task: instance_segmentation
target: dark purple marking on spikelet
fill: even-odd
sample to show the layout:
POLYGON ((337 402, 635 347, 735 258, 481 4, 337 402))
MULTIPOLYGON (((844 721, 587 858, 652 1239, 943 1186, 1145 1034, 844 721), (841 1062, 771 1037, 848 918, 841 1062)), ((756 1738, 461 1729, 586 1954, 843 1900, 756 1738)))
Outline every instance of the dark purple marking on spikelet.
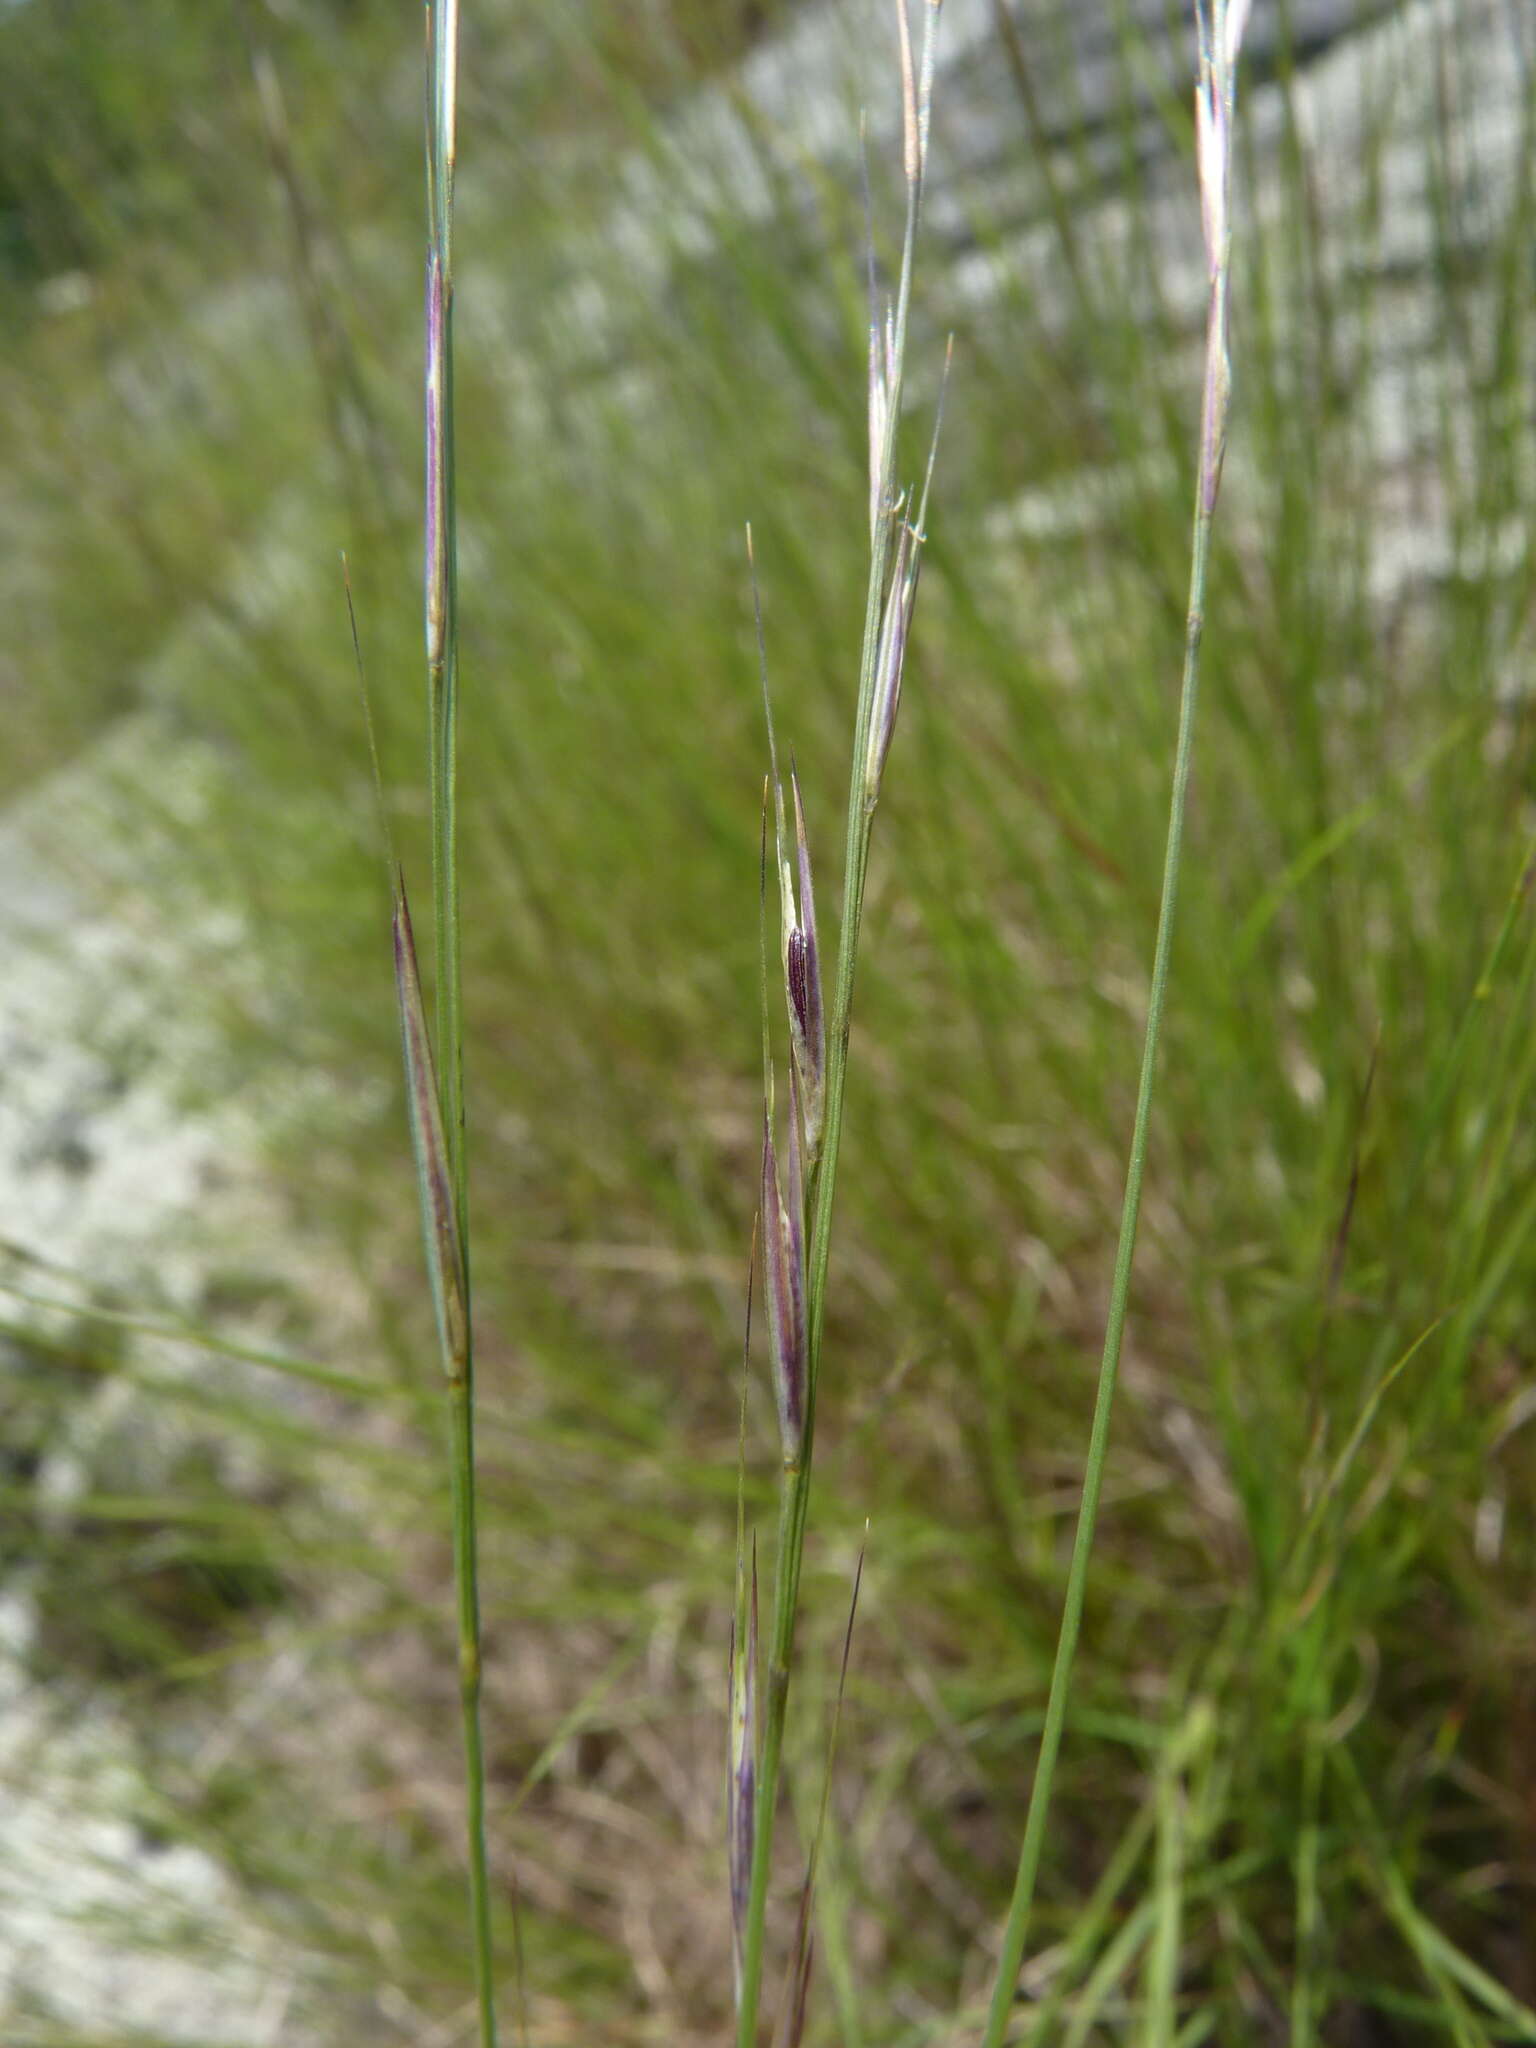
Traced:
POLYGON ((786 960, 788 991, 801 1038, 807 1038, 808 995, 806 959, 806 934, 799 925, 790 931, 787 943, 786 960))
POLYGON ((807 1149, 813 1163, 818 1153, 826 1066, 825 1029, 822 982, 811 866, 803 806, 796 768, 791 761, 791 778, 797 846, 800 948, 803 997, 797 1002, 804 1045, 801 1080, 805 1091, 804 1109, 807 1149))

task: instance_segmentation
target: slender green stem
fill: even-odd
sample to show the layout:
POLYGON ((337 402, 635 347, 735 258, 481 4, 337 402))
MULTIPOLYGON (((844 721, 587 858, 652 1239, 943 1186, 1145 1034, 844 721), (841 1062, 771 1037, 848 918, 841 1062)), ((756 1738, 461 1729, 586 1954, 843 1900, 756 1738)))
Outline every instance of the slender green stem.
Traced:
MULTIPOLYGON (((1177 903, 1186 802, 1192 757, 1210 537, 1225 410, 1224 378, 1217 380, 1208 359, 1206 404, 1193 541, 1179 718, 1159 915, 1132 1137, 1107 1322, 1078 1517, 1036 1771, 982 2048, 1002 2048, 1025 1946, 1084 1603, 1125 1324, 1149 1134, 1152 1102, 1177 903)), ((1207 341, 1207 354, 1225 348, 1227 276, 1223 267, 1214 283, 1207 341)))
MULTIPOLYGON (((807 1195, 811 1219, 807 1264, 807 1378, 803 1442, 799 1464, 784 1471, 754 1836, 738 2010, 737 2048, 753 2048, 757 2034, 769 1875, 811 1483, 818 1381, 859 936, 874 810, 867 798, 866 766, 891 553, 897 451, 913 268, 922 197, 921 161, 914 126, 908 161, 907 207, 891 345, 885 435, 881 451, 880 516, 874 520, 848 801, 841 921, 827 1052, 826 1101, 821 1147, 807 1195)), ((921 76, 930 79, 939 0, 927 0, 921 76)))
POLYGON ((429 0, 429 259, 427 431, 427 625, 438 1058, 445 1128, 467 1258, 461 960, 457 804, 458 758, 458 583, 454 381, 454 286, 452 253, 457 105, 458 0, 429 0))
POLYGON ((467 1372, 450 1390, 451 1456, 453 1468, 453 1547, 457 1597, 458 1655, 470 1873, 470 1903, 481 2048, 496 2048, 497 2040, 486 1827, 485 1772, 480 1710, 481 1678, 476 1497, 474 1462, 472 1379, 467 1372))
POLYGON ((464 1332, 460 1356, 448 1359, 452 1525, 472 1940, 481 2048, 497 2048, 482 1728, 476 1465, 462 1006, 461 921, 457 801, 458 757, 458 584, 453 372, 453 195, 456 155, 459 0, 428 0, 428 159, 429 222, 426 401, 426 607, 437 1039, 441 1110, 461 1267, 464 1332))

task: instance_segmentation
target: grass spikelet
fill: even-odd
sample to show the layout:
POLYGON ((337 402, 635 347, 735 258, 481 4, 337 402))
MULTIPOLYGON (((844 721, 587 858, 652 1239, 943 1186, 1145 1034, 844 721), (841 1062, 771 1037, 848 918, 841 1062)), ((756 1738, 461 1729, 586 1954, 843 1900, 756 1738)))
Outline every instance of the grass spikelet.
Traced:
POLYGON ((908 639, 915 610, 930 493, 942 425, 943 409, 953 352, 953 336, 946 349, 922 493, 915 522, 906 517, 906 498, 897 509, 898 527, 895 564, 891 574, 876 663, 874 697, 865 761, 864 800, 867 811, 877 804, 900 707, 908 639))
POLYGON ((798 1077, 807 1166, 813 1170, 819 1149, 824 1107, 826 1059, 825 1022, 821 970, 810 857, 798 775, 792 761, 791 774, 797 854, 798 892, 798 919, 785 951, 792 1043, 798 1077))
POLYGON ((882 624, 876 671, 875 693, 869 730, 864 773, 864 804, 871 811, 877 803, 899 710, 908 636, 916 592, 919 538, 903 516, 899 527, 895 561, 882 624))
MULTIPOLYGON (((895 492, 908 317, 923 190, 940 0, 926 0, 921 52, 915 63, 906 0, 896 0, 907 204, 897 290, 883 312, 872 308, 870 367, 871 548, 846 816, 846 846, 835 983, 826 1035, 824 1108, 820 1112, 792 1086, 792 1142, 798 1142, 801 1109, 814 1120, 815 1144, 807 1131, 803 1225, 794 1224, 782 1204, 772 1149, 772 1073, 766 1037, 766 970, 764 975, 766 1116, 762 1192, 771 1317, 780 1313, 787 1332, 794 1305, 788 1282, 803 1237, 803 1417, 780 1422, 785 1454, 767 1661, 757 1819, 738 2008, 737 2048, 756 2044, 774 1817, 792 1668, 814 1441, 816 1399, 858 946, 874 810, 894 718, 915 597, 917 536, 904 514, 909 497, 895 492)), ((796 915, 770 708, 769 739, 792 1038, 798 1006, 788 964, 791 931, 808 932, 804 914, 796 915)), ((796 1355, 775 1336, 775 1362, 796 1355)), ((793 1394, 796 1384, 776 1368, 776 1382, 793 1394)), ((767 698, 759 603, 759 652, 767 698)), ((804 820, 796 788, 797 828, 804 820)))
POLYGON ((774 1388, 780 1428, 782 1457, 787 1472, 799 1469, 804 1445, 806 1378, 805 1248, 797 1082, 791 1069, 791 1111, 787 1132, 788 1199, 781 1183, 769 1112, 765 1113, 762 1179, 763 1249, 774 1388))
POLYGON ((810 854, 797 772, 791 760, 791 780, 795 821, 794 859, 792 864, 769 681, 764 626, 750 524, 747 539, 762 692, 770 760, 769 780, 773 805, 776 867, 781 903, 781 957, 793 1066, 798 1078, 806 1160, 813 1169, 819 1149, 823 1115, 826 1063, 825 1020, 810 854))

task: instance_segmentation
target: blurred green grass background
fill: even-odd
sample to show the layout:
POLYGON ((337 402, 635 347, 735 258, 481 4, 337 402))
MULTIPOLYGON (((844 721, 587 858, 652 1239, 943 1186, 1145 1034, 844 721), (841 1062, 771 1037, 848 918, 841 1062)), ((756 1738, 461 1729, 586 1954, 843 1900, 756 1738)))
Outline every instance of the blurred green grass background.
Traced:
MULTIPOLYGON (((1281 18, 1239 236, 1230 509, 1216 541, 1206 683, 1173 992, 1111 1472, 1020 2040, 1088 2043, 1536 2040, 1532 1487, 1531 504, 1532 120, 1527 85, 1514 176, 1495 201, 1463 161, 1467 106, 1453 22, 1424 144, 1428 312, 1416 360, 1414 476, 1445 515, 1449 563, 1386 604, 1373 581, 1384 520, 1370 406, 1359 398, 1394 355, 1404 303, 1379 273, 1336 261, 1326 140, 1296 114, 1301 77, 1281 18)), ((304 1276, 230 1246, 284 1353, 322 1355, 331 1379, 207 1361, 144 1397, 202 1417, 151 1484, 95 1473, 66 1529, 50 1523, 29 1482, 70 1389, 132 1370, 117 1299, 35 1337, 2 1419, 15 1556, 39 1575, 38 1679, 62 1712, 109 1691, 142 1734, 155 1837, 205 1847, 293 1977, 291 2039, 450 2042, 467 2037, 445 1518, 425 1294, 400 1100, 386 904, 338 553, 345 548, 400 838, 424 889, 418 571, 421 180, 417 24, 382 1, 35 0, 0 19, 5 789, 42 781, 125 718, 143 723, 157 770, 116 782, 57 857, 143 930, 142 973, 203 1020, 220 1057, 183 1079, 189 1111, 256 1072, 286 1106, 269 1119, 267 1159, 304 1276), (253 1479, 232 1490, 204 1437, 247 1444, 253 1479), (236 939, 206 944, 207 916, 237 912, 236 939)), ((757 808, 764 760, 741 526, 750 517, 763 586, 779 728, 796 746, 825 904, 832 901, 868 520, 856 102, 840 157, 739 100, 748 154, 678 118, 792 11, 606 0, 467 9, 459 263, 467 975, 476 1275, 485 1402, 487 1690, 499 1873, 522 1900, 531 2038, 646 2043, 720 2039, 731 1997, 723 1852, 723 1670, 732 1567, 736 1374, 757 1145, 757 808)), ((868 896, 794 1742, 809 1809, 853 1552, 872 1524, 822 1903, 814 2040, 964 2040, 956 2010, 985 1994, 1039 1727, 1092 1391, 1154 930, 1199 393, 1154 194, 1187 191, 1184 261, 1199 247, 1177 40, 1118 23, 1125 100, 1098 130, 1029 89, 1065 31, 1046 7, 1003 17, 941 90, 913 381, 931 397, 947 330, 957 335, 925 615, 893 756, 868 896), (1003 79, 1017 117, 1000 163, 978 160, 964 77, 1003 79)), ((873 108, 895 100, 884 15, 851 17, 873 108)), ((1388 207, 1364 126, 1349 231, 1369 243, 1388 207)), ((42 1987, 17 2037, 84 2044, 42 1987)), ((877 224, 892 219, 878 121, 871 145, 877 224)))

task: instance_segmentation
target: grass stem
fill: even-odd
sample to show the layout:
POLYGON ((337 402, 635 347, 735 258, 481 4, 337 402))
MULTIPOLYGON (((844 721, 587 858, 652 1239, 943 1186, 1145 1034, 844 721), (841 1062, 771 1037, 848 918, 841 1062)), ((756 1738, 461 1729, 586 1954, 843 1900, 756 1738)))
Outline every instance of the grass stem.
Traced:
POLYGON ((1084 1603, 1125 1324, 1150 1125, 1152 1099, 1173 934, 1199 678, 1199 656, 1211 515, 1202 510, 1197 516, 1178 734, 1160 910, 1132 1139, 1106 1329, 1077 1524, 1038 1759, 1013 1894, 1004 1932, 983 2048, 1001 2048, 1024 1950, 1084 1603))
POLYGON ((1229 393, 1227 347, 1230 244, 1227 220, 1233 68, 1242 28, 1243 0, 1215 0, 1214 19, 1197 0, 1201 50, 1201 187, 1211 274, 1199 462, 1178 724, 1158 920, 1136 1104, 1108 1314, 1076 1528, 1037 1764, 982 2048, 1002 2048, 1023 1959, 1080 1631, 1127 1313, 1180 879, 1185 814, 1193 751, 1211 531, 1224 450, 1229 393))
POLYGON ((437 1038, 442 1122, 455 1225, 463 1322, 462 1343, 445 1355, 449 1397, 452 1532, 472 1942, 481 2048, 494 2048, 497 2040, 485 1817, 485 1771, 481 1716, 481 1667, 474 1392, 463 1044, 461 930, 457 797, 458 749, 458 575, 453 383, 453 280, 452 257, 459 31, 459 0, 429 0, 427 134, 429 233, 427 276, 425 585, 437 1038))

